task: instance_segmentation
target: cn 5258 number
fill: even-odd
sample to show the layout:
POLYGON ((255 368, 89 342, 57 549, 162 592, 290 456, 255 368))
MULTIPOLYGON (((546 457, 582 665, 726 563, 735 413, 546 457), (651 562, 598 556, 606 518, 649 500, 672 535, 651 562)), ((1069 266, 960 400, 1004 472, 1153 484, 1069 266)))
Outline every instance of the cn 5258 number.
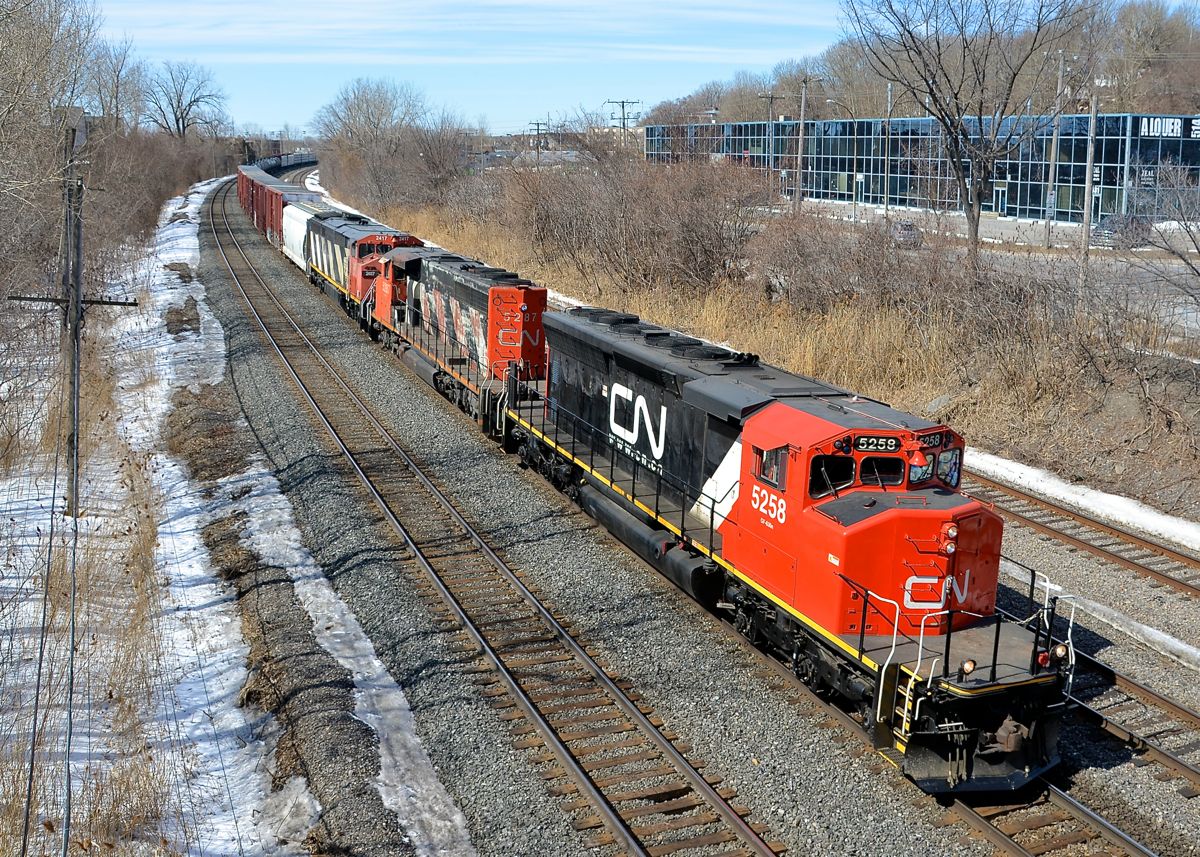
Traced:
POLYGON ((752 508, 761 512, 769 518, 783 524, 786 520, 787 507, 785 499, 766 489, 755 485, 752 489, 752 508))

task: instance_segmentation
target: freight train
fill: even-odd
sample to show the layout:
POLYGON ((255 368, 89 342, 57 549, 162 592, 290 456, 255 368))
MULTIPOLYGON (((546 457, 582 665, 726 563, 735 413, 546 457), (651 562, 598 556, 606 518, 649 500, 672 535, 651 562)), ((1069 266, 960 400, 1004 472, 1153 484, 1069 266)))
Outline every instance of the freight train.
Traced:
POLYGON ((996 610, 1002 524, 995 511, 960 491, 965 441, 950 427, 621 312, 587 306, 550 311, 545 289, 511 272, 434 247, 412 236, 318 201, 243 167, 238 196, 259 230, 368 332, 474 420, 479 428, 568 495, 664 576, 759 646, 787 662, 800 679, 861 717, 880 753, 930 793, 1018 789, 1059 763, 1058 734, 1074 662, 1073 645, 1050 639, 1057 599, 1030 586, 1028 619, 1009 622, 996 610))

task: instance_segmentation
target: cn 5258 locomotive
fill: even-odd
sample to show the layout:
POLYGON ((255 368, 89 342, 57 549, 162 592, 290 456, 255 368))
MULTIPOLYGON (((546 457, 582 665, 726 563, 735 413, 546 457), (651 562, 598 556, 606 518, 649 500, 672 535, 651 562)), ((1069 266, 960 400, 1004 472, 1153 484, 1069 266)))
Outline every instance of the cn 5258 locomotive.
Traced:
POLYGON ((582 308, 547 313, 547 291, 509 272, 444 251, 374 222, 357 222, 299 201, 283 223, 304 222, 305 234, 288 253, 315 283, 336 294, 344 310, 530 467, 542 473, 658 570, 708 609, 725 616, 757 645, 788 661, 799 678, 857 711, 880 752, 929 792, 1015 789, 1058 763, 1058 731, 1074 657, 1070 642, 1054 645, 1048 635, 1057 602, 1048 596, 1023 622, 1005 621, 996 610, 1002 524, 995 512, 958 490, 965 443, 955 431, 825 383, 763 364, 759 360, 608 309, 582 308), (347 264, 334 276, 314 261, 322 231, 340 234, 347 264))

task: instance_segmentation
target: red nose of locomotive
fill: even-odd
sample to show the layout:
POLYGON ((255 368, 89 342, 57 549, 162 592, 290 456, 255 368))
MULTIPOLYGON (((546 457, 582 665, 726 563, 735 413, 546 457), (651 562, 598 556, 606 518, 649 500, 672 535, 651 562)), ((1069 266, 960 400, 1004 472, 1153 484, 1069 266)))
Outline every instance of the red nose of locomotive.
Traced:
POLYGON ((976 501, 959 494, 941 497, 936 494, 931 499, 961 503, 951 510, 909 509, 899 511, 896 529, 908 534, 893 541, 897 551, 892 566, 891 584, 901 607, 901 631, 911 634, 940 635, 953 625, 955 631, 993 613, 998 580, 1002 523, 1000 517, 976 501))

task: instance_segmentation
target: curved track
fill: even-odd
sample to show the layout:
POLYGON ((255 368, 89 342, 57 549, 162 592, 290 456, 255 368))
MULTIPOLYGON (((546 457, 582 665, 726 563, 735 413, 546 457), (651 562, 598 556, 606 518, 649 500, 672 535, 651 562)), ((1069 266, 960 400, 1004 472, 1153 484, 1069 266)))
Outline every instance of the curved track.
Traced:
POLYGON ((510 722, 516 745, 534 751, 533 760, 579 830, 595 830, 594 844, 640 855, 778 854, 784 846, 765 840, 765 826, 745 820, 750 810, 732 804, 733 791, 719 787, 720 778, 702 774, 703 762, 687 758, 687 750, 627 685, 614 679, 571 635, 517 572, 507 566, 376 418, 369 405, 344 383, 253 267, 236 238, 225 213, 230 184, 215 191, 209 210, 209 223, 234 282, 254 318, 312 411, 426 576, 447 630, 458 634, 463 648, 481 655, 478 682, 501 718, 510 722))
POLYGON ((1159 583, 1193 596, 1200 596, 1200 559, 1168 546, 1013 487, 969 471, 964 479, 963 490, 982 501, 992 504, 1007 518, 1100 558, 1148 577, 1159 583))

